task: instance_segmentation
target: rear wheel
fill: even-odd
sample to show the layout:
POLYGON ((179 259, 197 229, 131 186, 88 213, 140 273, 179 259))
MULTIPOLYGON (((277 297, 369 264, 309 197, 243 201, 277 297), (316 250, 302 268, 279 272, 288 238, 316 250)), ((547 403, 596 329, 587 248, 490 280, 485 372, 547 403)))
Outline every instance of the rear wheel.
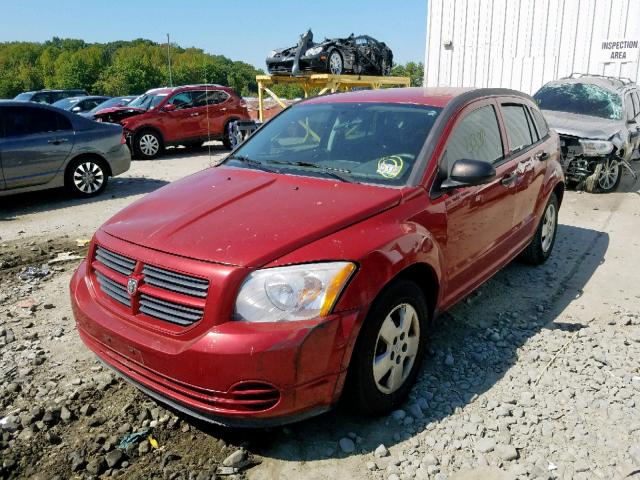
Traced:
POLYGON ((135 135, 133 142, 133 146, 136 157, 144 159, 152 159, 158 156, 162 149, 162 139, 158 133, 152 130, 143 130, 135 135))
POLYGON ((74 160, 68 166, 65 177, 65 187, 73 194, 80 197, 91 197, 99 194, 106 188, 108 180, 108 175, 107 170, 103 161, 95 157, 87 157, 74 160))
POLYGON ((527 248, 522 253, 520 257, 524 262, 533 265, 538 265, 544 263, 550 255, 555 243, 557 229, 558 213, 558 201, 556 195, 552 194, 545 208, 542 218, 531 242, 527 248))
POLYGON ((223 145, 228 149, 233 149, 241 143, 242 143, 243 139, 242 135, 240 131, 237 127, 234 121, 229 121, 225 127, 223 139, 223 145))
POLYGON ((345 384, 347 400, 353 408, 366 414, 376 414, 391 410, 405 398, 414 383, 425 350, 428 319, 428 310, 426 301, 420 288, 413 282, 403 280, 390 285, 375 302, 365 320, 353 353, 346 386, 345 384))

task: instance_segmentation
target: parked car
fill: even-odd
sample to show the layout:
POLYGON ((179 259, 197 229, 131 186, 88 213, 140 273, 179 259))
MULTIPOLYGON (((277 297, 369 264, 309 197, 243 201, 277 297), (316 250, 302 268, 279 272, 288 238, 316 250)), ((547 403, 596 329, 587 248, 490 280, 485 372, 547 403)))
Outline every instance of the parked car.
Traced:
MULTIPOLYGON (((138 96, 121 96, 119 97, 115 97, 109 98, 96 106, 90 110, 86 112, 80 114, 86 118, 94 119, 96 114, 108 108, 125 106, 138 96)), ((117 123, 116 121, 111 123, 117 123)))
POLYGON ((88 93, 84 90, 79 89, 57 90, 53 90, 45 89, 47 90, 42 90, 26 92, 20 94, 15 97, 14 100, 19 101, 26 101, 38 103, 51 104, 59 100, 70 97, 74 97, 88 95, 88 93))
POLYGON ((78 97, 69 97, 55 102, 51 106, 76 113, 81 113, 90 111, 98 105, 105 102, 107 100, 111 98, 107 96, 82 96, 78 97))
POLYGON ((380 42, 367 35, 354 36, 353 34, 345 38, 326 39, 319 43, 314 43, 311 29, 301 36, 298 45, 282 49, 272 50, 266 60, 267 67, 270 74, 286 73, 296 75, 302 72, 326 72, 337 75, 348 73, 378 75, 389 75, 393 64, 393 55, 391 50, 384 42, 380 42))
POLYGON ((0 196, 64 186, 76 196, 90 197, 101 193, 105 188, 109 177, 124 173, 130 166, 130 157, 121 126, 97 123, 69 112, 45 105, 12 101, 0 102, 0 196))
POLYGON ((328 410, 344 392, 360 413, 380 413, 395 407, 406 397, 418 372, 434 317, 458 302, 518 255, 531 264, 542 264, 552 252, 564 186, 557 135, 550 131, 531 97, 506 89, 425 89, 407 88, 364 91, 317 97, 298 103, 266 123, 217 168, 210 168, 153 192, 108 220, 94 235, 87 257, 74 274, 70 287, 74 313, 81 338, 103 361, 150 396, 201 419, 229 425, 251 426, 288 423, 328 410))
POLYGON ((551 127, 560 134, 562 153, 562 163, 568 181, 588 191, 613 192, 618 188, 623 174, 623 166, 635 175, 628 162, 640 141, 640 134, 637 121, 640 114, 640 99, 637 85, 629 80, 593 75, 577 75, 547 83, 533 96, 551 127))
POLYGON ((127 138, 135 157, 145 159, 152 159, 162 152, 164 147, 172 145, 197 146, 209 140, 221 140, 227 148, 231 148, 230 127, 233 121, 250 119, 245 102, 232 88, 216 85, 189 85, 177 87, 152 89, 124 106, 105 109, 94 116, 97 121, 105 121, 118 122, 124 127, 127 138))

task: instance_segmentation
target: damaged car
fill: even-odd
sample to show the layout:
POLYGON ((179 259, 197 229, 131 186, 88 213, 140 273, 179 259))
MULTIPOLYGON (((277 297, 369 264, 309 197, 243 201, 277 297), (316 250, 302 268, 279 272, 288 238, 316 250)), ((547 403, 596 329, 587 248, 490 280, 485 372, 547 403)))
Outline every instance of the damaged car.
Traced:
POLYGON ((619 185, 625 168, 635 177, 635 173, 628 163, 638 146, 640 135, 637 122, 640 114, 640 103, 638 86, 630 81, 623 79, 593 75, 574 76, 547 83, 534 96, 548 123, 560 135, 562 154, 562 161, 567 180, 578 188, 591 192, 599 191, 605 193, 615 191, 619 185))
POLYGON ((348 37, 340 38, 326 39, 319 43, 314 43, 312 30, 308 30, 300 39, 297 45, 282 49, 273 50, 266 59, 267 68, 270 74, 286 74, 297 75, 304 72, 330 73, 336 75, 347 74, 390 75, 393 62, 393 55, 391 50, 386 44, 366 35, 356 36, 352 34, 348 37))

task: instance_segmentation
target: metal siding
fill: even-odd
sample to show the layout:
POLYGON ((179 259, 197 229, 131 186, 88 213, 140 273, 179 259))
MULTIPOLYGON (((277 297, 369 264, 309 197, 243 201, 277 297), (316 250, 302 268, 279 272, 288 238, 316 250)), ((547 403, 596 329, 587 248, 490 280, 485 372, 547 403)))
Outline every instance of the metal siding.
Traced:
POLYGON ((598 43, 607 38, 639 37, 640 25, 634 20, 640 17, 640 0, 428 0, 427 43, 425 62, 425 86, 457 86, 506 87, 533 93, 546 82, 575 72, 627 76, 635 81, 640 73, 639 62, 621 65, 600 63, 598 56, 598 43), (452 48, 443 47, 444 40, 452 41, 452 48))

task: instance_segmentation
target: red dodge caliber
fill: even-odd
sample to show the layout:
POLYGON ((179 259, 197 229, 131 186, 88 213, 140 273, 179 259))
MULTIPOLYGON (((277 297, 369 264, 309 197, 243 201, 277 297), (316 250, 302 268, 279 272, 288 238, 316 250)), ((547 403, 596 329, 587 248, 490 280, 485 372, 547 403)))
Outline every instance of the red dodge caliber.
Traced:
POLYGON ((433 318, 472 291, 517 256, 534 265, 544 262, 552 251, 565 184, 559 160, 559 141, 529 96, 505 89, 409 89, 365 91, 318 97, 299 103, 268 122, 219 165, 183 179, 144 197, 114 216, 96 232, 86 258, 71 280, 72 304, 82 340, 107 364, 153 398, 196 417, 231 426, 263 426, 291 422, 328 410, 344 395, 362 413, 379 413, 395 407, 408 393, 417 374, 433 318))

